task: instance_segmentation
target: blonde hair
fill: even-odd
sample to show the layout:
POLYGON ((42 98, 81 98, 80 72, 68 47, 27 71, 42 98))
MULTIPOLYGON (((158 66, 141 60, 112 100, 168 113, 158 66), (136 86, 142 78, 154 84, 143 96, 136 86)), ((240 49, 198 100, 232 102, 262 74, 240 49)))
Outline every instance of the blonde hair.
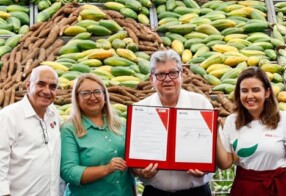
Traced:
POLYGON ((76 80, 73 87, 72 94, 72 107, 71 114, 69 118, 73 123, 75 128, 76 134, 78 137, 82 137, 86 135, 86 131, 84 127, 83 128, 82 117, 82 112, 79 106, 78 99, 78 90, 81 85, 85 80, 89 80, 94 81, 100 85, 104 91, 105 101, 104 107, 103 107, 102 111, 105 116, 106 116, 107 120, 108 128, 115 133, 119 135, 123 134, 120 132, 120 128, 124 125, 123 124, 120 118, 115 112, 112 107, 109 98, 109 94, 107 89, 105 85, 98 77, 93 74, 81 74, 76 80))

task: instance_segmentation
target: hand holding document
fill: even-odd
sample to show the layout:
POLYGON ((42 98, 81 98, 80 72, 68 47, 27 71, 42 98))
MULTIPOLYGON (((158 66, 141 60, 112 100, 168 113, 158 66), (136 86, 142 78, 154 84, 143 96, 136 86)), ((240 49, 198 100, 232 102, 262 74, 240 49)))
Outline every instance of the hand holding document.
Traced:
POLYGON ((216 110, 200 110, 162 107, 140 106, 128 106, 127 126, 126 149, 126 159, 128 167, 144 167, 153 162, 159 163, 158 168, 163 169, 186 170, 194 168, 204 171, 214 171, 215 167, 215 151, 216 141, 217 117, 218 115, 216 110))

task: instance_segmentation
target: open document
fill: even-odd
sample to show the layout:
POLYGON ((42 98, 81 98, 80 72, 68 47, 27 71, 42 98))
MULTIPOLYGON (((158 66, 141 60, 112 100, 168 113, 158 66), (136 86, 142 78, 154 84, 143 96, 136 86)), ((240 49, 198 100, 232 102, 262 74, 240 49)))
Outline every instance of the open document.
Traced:
POLYGON ((158 167, 161 169, 187 170, 192 169, 199 169, 202 171, 206 171, 213 172, 215 169, 215 152, 217 128, 217 122, 218 112, 215 110, 203 110, 176 108, 132 105, 128 106, 126 142, 126 156, 125 158, 129 167, 146 167, 150 163, 158 163, 158 167))

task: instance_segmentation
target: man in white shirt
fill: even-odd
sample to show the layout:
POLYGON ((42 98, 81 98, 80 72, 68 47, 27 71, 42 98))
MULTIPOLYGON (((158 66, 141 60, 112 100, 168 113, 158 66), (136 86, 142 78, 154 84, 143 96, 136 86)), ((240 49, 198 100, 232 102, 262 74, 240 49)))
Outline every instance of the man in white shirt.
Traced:
POLYGON ((57 73, 51 67, 45 66, 40 66, 33 69, 30 79, 27 83, 27 93, 23 99, 0 110, 0 123, 2 127, 0 129, 0 195, 23 196, 37 196, 41 195, 46 196, 59 196, 59 186, 60 150, 60 137, 59 126, 60 124, 58 111, 53 104, 56 94, 58 79, 57 73))
MULTIPOLYGON (((182 66, 180 57, 174 50, 169 50, 165 51, 160 51, 156 52, 151 56, 150 63, 150 80, 152 85, 157 92, 135 104, 141 105, 174 107, 181 108, 208 109, 213 108, 210 102, 202 95, 184 90, 181 87, 183 81, 182 76, 182 66)), ((206 174, 203 172, 195 169, 191 169, 187 171, 163 170, 157 171, 157 163, 152 163, 144 169, 137 169, 133 168, 134 173, 139 176, 141 181, 146 185, 142 196, 171 196, 210 196, 211 193, 208 181, 212 179, 213 174, 206 174)))

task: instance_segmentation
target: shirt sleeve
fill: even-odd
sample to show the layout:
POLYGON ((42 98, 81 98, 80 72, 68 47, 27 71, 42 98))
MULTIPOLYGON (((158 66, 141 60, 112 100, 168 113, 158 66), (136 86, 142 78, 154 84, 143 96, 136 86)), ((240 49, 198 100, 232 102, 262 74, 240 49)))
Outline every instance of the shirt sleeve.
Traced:
POLYGON ((222 127, 219 127, 219 132, 222 143, 226 151, 230 153, 232 152, 231 147, 230 141, 230 137, 229 132, 231 128, 230 125, 231 121, 230 123, 230 119, 228 116, 225 122, 223 130, 222 127))
POLYGON ((10 162, 10 158, 12 150, 12 145, 14 144, 16 136, 15 129, 13 128, 13 124, 10 119, 6 116, 2 114, 1 116, 0 114, 0 124, 6 126, 2 126, 0 130, 0 136, 1 134, 0 141, 0 195, 10 195, 10 182, 8 179, 8 175, 10 162))
POLYGON ((62 127, 61 130, 61 146, 62 144, 61 153, 61 175, 62 179, 68 183, 74 184, 76 185, 80 185, 81 180, 83 172, 84 171, 86 167, 84 166, 80 166, 79 149, 76 140, 75 136, 76 137, 73 133, 70 128, 66 127, 62 127))

